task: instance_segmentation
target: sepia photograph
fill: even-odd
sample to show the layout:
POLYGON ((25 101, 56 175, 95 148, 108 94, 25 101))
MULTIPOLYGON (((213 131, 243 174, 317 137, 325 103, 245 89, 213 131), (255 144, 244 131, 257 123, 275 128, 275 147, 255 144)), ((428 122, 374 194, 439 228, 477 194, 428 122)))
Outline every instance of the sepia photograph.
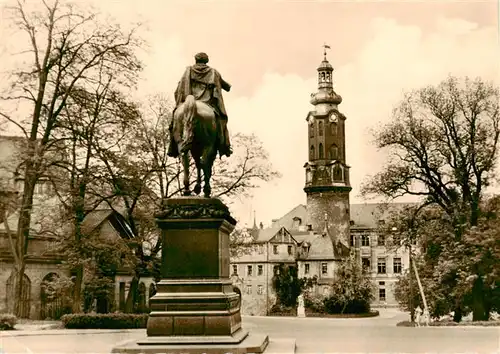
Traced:
POLYGON ((499 353, 500 341, 500 0, 0 0, 0 354, 161 354, 499 353))

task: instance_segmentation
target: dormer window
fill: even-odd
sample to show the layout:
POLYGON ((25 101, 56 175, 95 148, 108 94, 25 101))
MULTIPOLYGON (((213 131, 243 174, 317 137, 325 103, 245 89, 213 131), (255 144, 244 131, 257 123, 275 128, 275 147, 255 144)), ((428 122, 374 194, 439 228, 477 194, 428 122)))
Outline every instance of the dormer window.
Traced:
POLYGON ((297 229, 302 225, 302 219, 298 217, 294 217, 293 219, 293 223, 292 228, 297 229))

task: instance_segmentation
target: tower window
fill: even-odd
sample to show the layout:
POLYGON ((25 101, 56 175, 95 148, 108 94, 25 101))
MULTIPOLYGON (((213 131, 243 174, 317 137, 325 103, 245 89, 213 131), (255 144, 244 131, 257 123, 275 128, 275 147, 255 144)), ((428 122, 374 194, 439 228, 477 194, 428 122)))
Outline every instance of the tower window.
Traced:
POLYGON ((341 181, 343 180, 342 175, 342 168, 338 165, 337 164, 334 168, 333 173, 333 177, 335 181, 341 181))
POLYGON ((313 138, 314 136, 314 127, 313 125, 309 125, 309 134, 310 138, 313 138))
POLYGON ((336 136, 337 134, 337 124, 333 122, 330 125, 330 132, 332 136, 336 136))
POLYGON ((318 134, 319 136, 323 136, 323 122, 320 121, 318 124, 318 134))
POLYGON ((321 142, 319 145, 319 159, 323 159, 324 157, 323 145, 321 142))
POLYGON ((314 160, 315 158, 315 150, 314 145, 311 145, 310 150, 310 160, 314 160))
POLYGON ((329 152, 329 158, 333 160, 339 159, 338 158, 338 147, 334 144, 333 143, 330 147, 329 152))

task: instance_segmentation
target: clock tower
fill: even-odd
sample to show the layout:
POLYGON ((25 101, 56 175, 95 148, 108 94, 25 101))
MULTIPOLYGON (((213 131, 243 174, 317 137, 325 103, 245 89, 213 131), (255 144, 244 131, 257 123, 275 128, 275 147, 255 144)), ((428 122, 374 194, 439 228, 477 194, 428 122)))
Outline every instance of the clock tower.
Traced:
POLYGON ((315 231, 322 231, 326 226, 333 241, 341 242, 348 247, 350 243, 350 226, 349 193, 351 189, 349 178, 349 167, 346 163, 345 126, 346 117, 339 111, 338 106, 342 101, 342 97, 334 91, 332 78, 333 68, 326 58, 326 51, 329 47, 325 45, 324 59, 317 69, 318 75, 318 89, 316 93, 311 94, 310 102, 315 108, 307 114, 306 118, 308 129, 308 160, 305 164, 306 181, 304 190, 307 195, 307 210, 309 223, 315 231))

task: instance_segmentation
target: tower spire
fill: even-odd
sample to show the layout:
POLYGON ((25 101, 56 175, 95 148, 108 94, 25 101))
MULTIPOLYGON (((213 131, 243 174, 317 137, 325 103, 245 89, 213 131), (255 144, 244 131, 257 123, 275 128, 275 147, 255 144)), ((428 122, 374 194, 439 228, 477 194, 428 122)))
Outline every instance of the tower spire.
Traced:
POLYGON ((322 46, 324 50, 323 51, 324 56, 324 60, 327 61, 326 54, 327 56, 327 49, 331 49, 331 47, 324 42, 323 46, 322 46))

